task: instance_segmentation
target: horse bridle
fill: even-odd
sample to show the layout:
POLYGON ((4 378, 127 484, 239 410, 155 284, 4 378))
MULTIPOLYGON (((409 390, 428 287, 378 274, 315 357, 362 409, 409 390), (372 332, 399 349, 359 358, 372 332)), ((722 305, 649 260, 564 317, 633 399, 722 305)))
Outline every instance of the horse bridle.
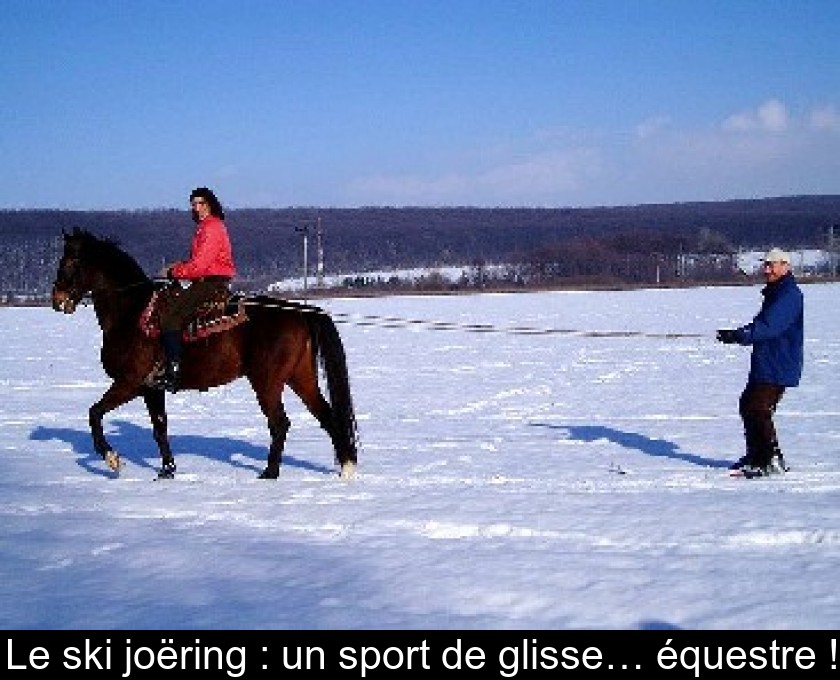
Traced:
MULTIPOLYGON (((72 314, 80 303, 87 298, 92 298, 92 291, 88 291, 79 281, 79 274, 81 257, 77 255, 69 255, 65 254, 62 258, 53 286, 52 297, 52 306, 57 311, 61 311, 67 314, 72 314)), ((148 281, 137 281, 132 283, 112 289, 111 293, 121 293, 139 286, 147 285, 148 281)))
POLYGON ((78 280, 79 276, 79 257, 66 255, 62 257, 52 291, 52 305, 54 310, 63 312, 71 315, 87 293, 82 288, 78 280))

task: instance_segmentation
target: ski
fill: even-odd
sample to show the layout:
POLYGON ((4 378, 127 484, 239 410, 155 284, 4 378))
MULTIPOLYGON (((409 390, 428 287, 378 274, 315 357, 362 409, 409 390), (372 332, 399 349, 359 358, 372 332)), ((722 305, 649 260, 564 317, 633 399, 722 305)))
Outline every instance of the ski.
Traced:
POLYGON ((769 472, 760 468, 745 467, 727 471, 729 476, 735 478, 751 479, 766 478, 774 478, 783 477, 786 473, 790 471, 789 467, 783 470, 777 469, 773 469, 769 472))

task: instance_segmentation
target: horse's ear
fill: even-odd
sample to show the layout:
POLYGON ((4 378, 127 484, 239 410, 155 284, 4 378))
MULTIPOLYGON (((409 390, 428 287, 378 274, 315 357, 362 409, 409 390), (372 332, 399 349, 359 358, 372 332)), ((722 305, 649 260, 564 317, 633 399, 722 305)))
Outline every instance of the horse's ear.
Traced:
POLYGON ((82 229, 78 227, 74 227, 71 233, 66 231, 67 230, 62 230, 65 242, 66 242, 72 239, 79 239, 84 233, 82 229))

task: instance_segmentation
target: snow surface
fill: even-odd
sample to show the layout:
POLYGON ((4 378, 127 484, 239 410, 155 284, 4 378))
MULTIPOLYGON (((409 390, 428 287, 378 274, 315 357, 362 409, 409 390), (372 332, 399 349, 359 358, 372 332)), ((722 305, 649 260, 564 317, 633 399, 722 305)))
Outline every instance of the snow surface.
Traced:
POLYGON ((169 396, 170 434, 180 473, 173 481, 154 481, 159 460, 141 400, 109 414, 105 429, 126 464, 116 479, 92 450, 86 411, 109 385, 97 358, 101 338, 91 307, 68 317, 44 308, 0 308, 1 373, 0 627, 11 629, 836 629, 840 624, 840 345, 839 284, 806 284, 806 366, 803 384, 785 395, 775 419, 792 472, 781 478, 748 481, 730 478, 725 469, 744 449, 736 403, 747 374, 749 349, 715 343, 713 330, 750 321, 760 303, 760 286, 606 292, 567 292, 325 300, 344 338, 362 441, 357 479, 339 480, 327 437, 291 392, 286 399, 292 424, 280 479, 257 480, 266 458, 267 430, 246 380, 206 392, 169 396), (595 331, 632 331, 630 335, 599 334, 595 331))

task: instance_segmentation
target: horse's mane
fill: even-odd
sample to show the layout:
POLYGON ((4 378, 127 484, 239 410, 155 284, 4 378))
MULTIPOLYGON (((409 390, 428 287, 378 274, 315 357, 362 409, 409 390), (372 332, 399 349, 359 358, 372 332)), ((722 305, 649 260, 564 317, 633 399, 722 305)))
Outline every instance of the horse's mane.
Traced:
POLYGON ((121 248, 117 241, 109 238, 97 236, 88 231, 76 228, 72 234, 72 238, 77 239, 80 245, 80 252, 84 253, 84 258, 87 262, 96 264, 122 281, 133 282, 145 282, 149 280, 143 269, 135 259, 121 248))

